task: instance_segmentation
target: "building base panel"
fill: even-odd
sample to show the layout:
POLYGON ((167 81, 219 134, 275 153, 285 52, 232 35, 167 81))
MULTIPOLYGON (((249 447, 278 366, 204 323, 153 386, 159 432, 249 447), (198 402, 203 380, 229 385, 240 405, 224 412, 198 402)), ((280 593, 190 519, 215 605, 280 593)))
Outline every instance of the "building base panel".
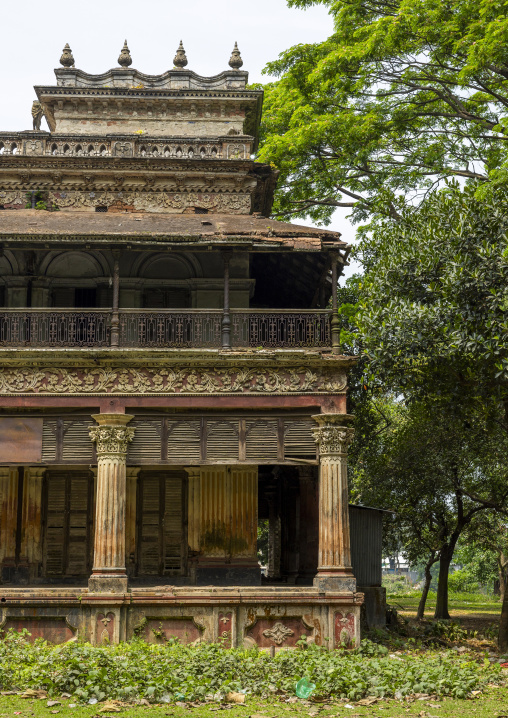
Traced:
POLYGON ((360 611, 364 596, 359 593, 320 593, 312 587, 265 588, 235 586, 207 588, 166 586, 134 589, 127 593, 90 593, 84 588, 5 589, 0 596, 0 630, 5 634, 9 629, 29 631, 32 640, 41 637, 57 645, 78 638, 98 645, 118 642, 138 637, 152 643, 163 643, 173 637, 184 643, 222 642, 225 647, 258 647, 265 650, 276 651, 292 648, 301 640, 332 648, 358 645, 360 640, 360 611))

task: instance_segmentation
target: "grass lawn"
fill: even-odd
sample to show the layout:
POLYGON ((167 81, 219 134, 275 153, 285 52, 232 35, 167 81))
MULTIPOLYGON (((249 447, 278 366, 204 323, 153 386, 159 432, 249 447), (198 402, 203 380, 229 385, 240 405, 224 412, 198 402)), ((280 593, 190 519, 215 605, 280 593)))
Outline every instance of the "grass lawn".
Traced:
MULTIPOLYGON (((485 634, 493 638, 497 635, 501 606, 500 598, 476 593, 471 594, 463 593, 455 594, 450 592, 449 599, 449 611, 452 619, 468 630, 485 634)), ((420 592, 413 591, 392 593, 387 590, 387 603, 395 607, 400 615, 408 619, 414 619, 420 598, 420 592)), ((436 603, 436 593, 430 591, 426 606, 425 619, 433 619, 436 603)))
POLYGON ((0 696, 0 717, 5 718, 17 715, 24 717, 47 718, 57 715, 61 718, 103 718, 123 715, 135 718, 146 718, 148 712, 152 718, 175 717, 217 718, 219 714, 233 718, 280 718, 292 716, 323 718, 330 716, 347 716, 351 718, 362 716, 389 718, 403 716, 407 718, 466 718, 470 716, 477 718, 495 718, 508 717, 508 687, 490 687, 474 700, 456 700, 450 699, 438 700, 428 699, 408 701, 380 700, 368 707, 356 703, 334 702, 321 703, 305 701, 290 703, 280 700, 256 700, 249 697, 244 705, 220 707, 216 704, 209 704, 178 706, 172 705, 128 706, 120 707, 120 713, 104 710, 108 704, 81 705, 71 708, 72 700, 62 700, 59 706, 47 707, 47 700, 28 700, 15 696, 0 696))

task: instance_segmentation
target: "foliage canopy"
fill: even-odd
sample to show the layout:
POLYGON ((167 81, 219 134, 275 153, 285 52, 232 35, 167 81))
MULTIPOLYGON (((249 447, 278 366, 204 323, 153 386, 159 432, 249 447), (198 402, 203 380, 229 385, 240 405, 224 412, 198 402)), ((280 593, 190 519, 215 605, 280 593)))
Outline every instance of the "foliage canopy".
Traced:
POLYGON ((508 129, 508 3, 489 0, 293 0, 287 0, 290 6, 303 8, 318 4, 327 6, 334 22, 334 34, 323 42, 293 46, 267 67, 268 72, 281 78, 267 86, 263 121, 264 139, 260 158, 274 163, 281 171, 276 211, 281 216, 310 216, 317 221, 328 222, 337 207, 351 207, 354 220, 375 216, 399 217, 404 205, 417 203, 446 178, 501 182, 506 180, 508 129))

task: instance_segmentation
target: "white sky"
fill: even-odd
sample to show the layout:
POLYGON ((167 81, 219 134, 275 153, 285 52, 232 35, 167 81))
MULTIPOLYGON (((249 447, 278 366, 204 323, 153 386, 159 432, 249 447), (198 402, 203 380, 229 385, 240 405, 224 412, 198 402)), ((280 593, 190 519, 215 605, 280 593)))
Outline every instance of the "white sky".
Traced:
MULTIPOLYGON (((77 68, 96 75, 116 66, 123 41, 127 38, 133 61, 132 67, 148 74, 159 74, 173 67, 172 61, 181 38, 189 61, 188 68, 206 77, 227 69, 233 44, 237 41, 251 82, 265 82, 269 79, 261 74, 264 65, 292 45, 323 40, 332 33, 332 22, 324 7, 318 6, 306 10, 288 9, 285 0, 258 0, 254 2, 232 2, 228 0, 93 0, 82 2, 55 0, 49 3, 32 0, 2 3, 2 39, 0 43, 0 65, 3 69, 0 90, 0 130, 15 131, 31 129, 31 103, 36 98, 32 85, 55 84, 53 69, 60 66, 59 59, 65 42, 70 44, 77 68)), ((354 241, 354 229, 345 217, 345 212, 336 213, 331 229, 339 230, 346 241, 354 241)), ((301 224, 312 224, 297 220, 301 224)))

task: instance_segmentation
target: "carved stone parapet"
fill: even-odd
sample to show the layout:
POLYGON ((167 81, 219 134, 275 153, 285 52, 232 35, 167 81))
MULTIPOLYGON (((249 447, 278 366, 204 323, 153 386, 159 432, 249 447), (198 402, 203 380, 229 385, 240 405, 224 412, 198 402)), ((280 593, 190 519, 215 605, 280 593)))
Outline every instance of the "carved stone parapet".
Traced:
POLYGON ((98 463, 97 476, 96 512, 94 546, 94 563, 91 577, 89 581, 89 591, 94 592, 120 593, 127 591, 127 579, 125 554, 126 542, 126 456, 128 443, 132 440, 135 430, 126 426, 133 416, 125 414, 99 414, 93 416, 98 425, 90 428, 90 438, 96 442, 98 463))
POLYGON ((353 437, 353 430, 349 425, 354 417, 342 414, 321 414, 313 417, 318 426, 313 429, 320 452, 319 501, 319 538, 318 573, 314 581, 315 586, 325 591, 353 592, 357 589, 351 566, 350 532, 349 521, 347 461, 347 449, 353 437))

